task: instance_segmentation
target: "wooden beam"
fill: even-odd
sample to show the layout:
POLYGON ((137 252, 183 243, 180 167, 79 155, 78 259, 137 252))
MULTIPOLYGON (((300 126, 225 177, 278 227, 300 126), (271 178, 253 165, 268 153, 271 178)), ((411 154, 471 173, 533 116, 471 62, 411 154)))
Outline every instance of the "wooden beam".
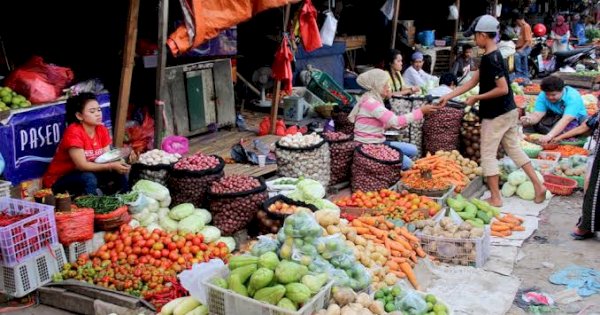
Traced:
POLYGON ((138 21, 140 0, 129 0, 129 12, 127 26, 127 30, 123 56, 123 64, 121 74, 121 80, 119 89, 118 102, 114 135, 114 143, 116 147, 122 147, 125 134, 125 127, 129 103, 131 84, 133 71, 135 52, 135 48, 137 37, 138 21))
POLYGON ((166 101, 164 98, 165 80, 165 74, 167 51, 167 47, 166 43, 168 28, 169 4, 169 0, 159 0, 158 33, 158 59, 156 71, 155 102, 155 117, 154 144, 155 148, 160 148, 165 129, 164 124, 168 124, 168 121, 164 121, 164 109, 166 101))
POLYGON ((459 28, 460 24, 460 0, 456 0, 455 3, 457 8, 458 14, 458 16, 455 22, 453 35, 452 37, 452 41, 450 59, 450 65, 452 68, 452 65, 456 58, 456 49, 458 33, 459 28))
MULTIPOLYGON (((281 81, 276 79, 274 93, 272 101, 271 112, 271 128, 270 133, 275 135, 276 128, 276 124, 278 113, 278 106, 280 101, 281 81)), ((284 23, 283 28, 284 32, 287 32, 287 27, 289 23, 291 7, 291 4, 287 4, 285 8, 284 19, 284 23)), ((284 40, 284 38, 281 39, 284 40)))
POLYGON ((400 0, 395 0, 394 7, 394 14, 392 26, 392 33, 391 44, 390 48, 393 49, 395 48, 397 34, 398 20, 399 18, 400 0))

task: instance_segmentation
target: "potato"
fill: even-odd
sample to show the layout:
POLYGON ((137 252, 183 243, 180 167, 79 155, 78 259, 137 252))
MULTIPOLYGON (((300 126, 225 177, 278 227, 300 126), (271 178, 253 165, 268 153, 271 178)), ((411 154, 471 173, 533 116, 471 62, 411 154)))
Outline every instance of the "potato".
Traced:
POLYGON ((478 238, 482 237, 484 232, 483 228, 473 228, 470 232, 470 233, 471 238, 478 238))
POLYGON ((334 225, 328 225, 326 229, 329 234, 331 235, 342 232, 341 231, 340 228, 334 225))
POLYGON ((367 242, 367 241, 364 237, 360 236, 357 236, 354 241, 355 244, 358 245, 366 246, 367 242))

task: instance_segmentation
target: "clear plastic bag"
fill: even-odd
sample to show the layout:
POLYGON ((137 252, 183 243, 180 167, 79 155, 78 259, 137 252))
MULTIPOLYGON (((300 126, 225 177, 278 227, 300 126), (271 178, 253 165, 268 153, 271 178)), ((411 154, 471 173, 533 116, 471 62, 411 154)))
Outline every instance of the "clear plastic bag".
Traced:
POLYGON ((179 280, 184 288, 189 291, 190 295, 199 301, 204 305, 208 305, 208 296, 206 288, 203 283, 219 277, 225 278, 229 274, 229 270, 222 260, 218 259, 213 259, 208 262, 199 264, 194 264, 190 270, 185 270, 178 275, 179 280))
POLYGON ((414 314, 425 314, 427 311, 427 303, 423 298, 421 294, 413 290, 408 289, 404 289, 402 294, 395 299, 395 304, 397 309, 402 309, 405 313, 414 314))
POLYGON ((267 236, 261 235, 262 236, 258 236, 258 241, 251 249, 251 254, 255 256, 260 256, 265 253, 269 252, 273 252, 277 251, 280 245, 280 243, 277 239, 273 239, 267 236))
POLYGON ((298 213, 291 215, 286 218, 284 222, 283 229, 285 236, 295 238, 308 238, 312 237, 316 238, 322 235, 323 231, 322 227, 318 223, 312 214, 309 214, 305 212, 298 212, 298 213))
POLYGON ((341 256, 348 252, 348 247, 343 239, 340 234, 335 234, 327 236, 324 237, 320 237, 315 240, 315 246, 319 254, 324 258, 329 260, 335 257, 341 256))
POLYGON ((151 203, 151 201, 155 201, 157 208, 155 209, 158 209, 158 202, 157 202, 153 199, 148 197, 141 193, 139 193, 136 201, 132 203, 127 203, 130 214, 136 214, 142 212, 142 210, 146 208, 150 211, 149 207, 151 203))

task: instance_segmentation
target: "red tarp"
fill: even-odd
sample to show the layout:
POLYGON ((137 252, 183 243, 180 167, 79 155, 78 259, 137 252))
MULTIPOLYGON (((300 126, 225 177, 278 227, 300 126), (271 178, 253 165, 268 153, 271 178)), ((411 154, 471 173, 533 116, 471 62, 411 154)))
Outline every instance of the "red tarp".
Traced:
POLYGON ((295 3, 299 0, 186 0, 181 2, 184 15, 185 24, 178 27, 169 37, 167 43, 173 55, 178 55, 186 52, 194 47, 198 47, 207 40, 216 37, 220 31, 231 27, 247 20, 258 13, 268 9, 283 6, 289 3, 295 3))

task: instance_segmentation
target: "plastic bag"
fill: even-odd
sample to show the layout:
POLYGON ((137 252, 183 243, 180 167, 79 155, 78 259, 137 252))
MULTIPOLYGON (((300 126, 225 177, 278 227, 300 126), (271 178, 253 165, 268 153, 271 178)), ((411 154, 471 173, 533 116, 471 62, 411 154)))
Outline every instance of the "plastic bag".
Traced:
POLYGON ((132 214, 137 214, 141 212, 145 208, 149 210, 148 207, 150 204, 151 200, 154 200, 154 201, 158 207, 158 202, 153 199, 148 197, 141 193, 139 193, 137 198, 135 202, 126 204, 128 205, 129 212, 132 214))
MULTIPOLYGON (((323 237, 320 237, 315 240, 314 244, 319 254, 324 258, 328 260, 333 264, 334 262, 332 258, 336 257, 343 256, 348 253, 348 247, 345 242, 342 238, 340 234, 335 234, 327 236, 323 237)), ((351 249, 349 253, 352 253, 351 249)))
POLYGON ((62 91, 74 79, 74 73, 70 68, 62 67, 45 63, 42 57, 34 56, 26 63, 12 72, 5 81, 5 85, 11 88, 16 92, 26 97, 31 103, 36 104, 44 103, 56 100, 61 95, 62 91))
POLYGON ((316 220, 313 215, 305 212, 298 212, 298 213, 291 215, 285 219, 283 227, 283 232, 285 236, 295 238, 303 238, 312 237, 316 238, 321 236, 323 232, 321 227, 316 220))
POLYGON ((126 131, 128 137, 127 145, 128 143, 134 152, 139 153, 153 148, 154 136, 154 121, 147 111, 145 114, 144 112, 144 117, 143 121, 141 125, 127 128, 126 131))
POLYGON ((320 34, 316 20, 317 12, 315 8, 310 0, 305 0, 303 5, 299 14, 300 28, 300 32, 303 45, 306 52, 311 52, 317 49, 322 47, 322 44, 320 34))
POLYGON ((260 256, 265 253, 270 252, 274 252, 279 248, 280 244, 280 243, 277 239, 273 239, 267 236, 261 235, 262 236, 258 236, 258 241, 251 249, 251 254, 255 256, 260 256))
POLYGON ((171 136, 164 138, 161 147, 163 151, 174 154, 174 153, 178 153, 182 155, 188 154, 189 150, 189 142, 186 137, 178 136, 171 136))
POLYGON ((323 44, 328 46, 332 46, 334 41, 337 29, 338 20, 337 20, 332 12, 328 10, 325 13, 326 17, 322 27, 320 31, 321 39, 323 44))
POLYGON ((423 314, 427 311, 428 307, 426 302, 421 295, 421 294, 413 290, 404 289, 402 292, 405 293, 395 298, 395 304, 397 309, 401 309, 411 314, 423 314))
POLYGON ((208 305, 208 293, 203 283, 219 277, 225 278, 229 274, 229 270, 222 260, 218 259, 212 259, 208 262, 199 264, 194 264, 190 270, 185 270, 178 275, 179 280, 184 288, 189 291, 190 295, 199 301, 204 305, 208 305))

